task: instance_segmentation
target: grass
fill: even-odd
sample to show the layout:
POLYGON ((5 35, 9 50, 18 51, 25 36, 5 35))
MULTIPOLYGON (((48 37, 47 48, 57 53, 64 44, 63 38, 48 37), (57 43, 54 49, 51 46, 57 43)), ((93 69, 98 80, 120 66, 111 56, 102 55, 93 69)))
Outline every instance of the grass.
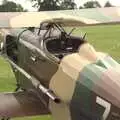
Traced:
MULTIPOLYGON (((97 26, 87 27, 81 28, 82 31, 87 33, 87 38, 90 43, 99 51, 105 52, 109 54, 118 61, 120 61, 120 57, 119 53, 120 49, 120 25, 109 25, 107 26, 99 26, 95 27, 97 26)), ((80 31, 76 31, 77 35, 79 32, 80 31)))
MULTIPOLYGON (((106 26, 100 26, 84 27, 80 28, 73 32, 78 35, 80 35, 81 31, 83 32, 87 32, 87 38, 90 43, 99 51, 106 52, 112 56, 118 61, 120 61, 120 53, 119 55, 120 47, 120 25, 110 25, 106 26)), ((1 92, 6 91, 13 91, 15 88, 15 79, 11 69, 7 62, 2 58, 0 58, 0 90, 1 92)), ((41 117, 24 118, 18 118, 13 120, 52 120, 50 116, 43 116, 41 117)))

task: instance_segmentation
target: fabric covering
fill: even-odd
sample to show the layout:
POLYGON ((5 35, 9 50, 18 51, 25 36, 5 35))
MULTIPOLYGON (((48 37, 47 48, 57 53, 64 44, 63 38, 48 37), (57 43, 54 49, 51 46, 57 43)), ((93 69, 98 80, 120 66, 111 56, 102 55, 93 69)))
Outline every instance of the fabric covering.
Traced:
POLYGON ((43 22, 47 21, 52 22, 59 22, 63 23, 63 24, 68 26, 70 25, 75 26, 79 25, 82 26, 91 25, 115 23, 120 23, 120 17, 119 19, 120 13, 120 7, 111 7, 109 8, 99 8, 91 9, 73 10, 68 10, 54 11, 36 12, 18 12, 12 13, 14 12, 2 13, 1 11, 0 16, 0 28, 7 27, 17 28, 24 27, 39 27, 40 23, 43 22))
POLYGON ((54 105, 54 103, 50 103, 50 108, 53 112, 53 115, 55 119, 59 120, 65 118, 71 120, 96 120, 101 119, 105 120, 112 117, 111 113, 115 113, 114 112, 119 114, 120 108, 120 95, 119 91, 120 87, 120 65, 108 55, 103 53, 97 52, 95 50, 90 44, 87 43, 80 47, 79 53, 72 54, 65 57, 62 61, 60 65, 59 69, 53 77, 51 81, 50 87, 64 102, 64 104, 58 105, 54 105), (56 114, 60 112, 61 108, 61 107, 66 110, 61 113, 63 117, 57 118, 56 114))

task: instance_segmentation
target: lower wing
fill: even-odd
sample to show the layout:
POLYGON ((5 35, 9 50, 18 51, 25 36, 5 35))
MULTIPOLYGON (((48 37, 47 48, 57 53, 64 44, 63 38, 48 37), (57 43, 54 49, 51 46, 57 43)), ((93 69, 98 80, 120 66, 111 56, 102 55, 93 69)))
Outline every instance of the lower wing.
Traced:
POLYGON ((32 92, 30 92, 26 91, 28 92, 24 92, 8 93, 0 93, 0 118, 4 117, 5 118, 10 117, 8 118, 17 117, 29 116, 38 115, 44 115, 49 113, 48 109, 45 106, 40 100, 40 98, 32 92))

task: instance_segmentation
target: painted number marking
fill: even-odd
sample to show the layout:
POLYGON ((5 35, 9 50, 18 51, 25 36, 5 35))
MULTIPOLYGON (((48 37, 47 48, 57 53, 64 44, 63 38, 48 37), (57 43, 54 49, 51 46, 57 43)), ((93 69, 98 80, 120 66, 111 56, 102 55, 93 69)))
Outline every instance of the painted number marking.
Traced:
POLYGON ((106 120, 110 112, 111 106, 111 104, 99 97, 96 98, 96 103, 104 107, 105 109, 104 113, 103 114, 103 120, 106 120))

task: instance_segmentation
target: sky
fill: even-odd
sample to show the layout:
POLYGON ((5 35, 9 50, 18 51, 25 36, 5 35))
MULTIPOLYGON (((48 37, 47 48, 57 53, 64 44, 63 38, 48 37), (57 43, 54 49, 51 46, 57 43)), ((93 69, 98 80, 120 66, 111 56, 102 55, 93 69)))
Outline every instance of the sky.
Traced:
MULTIPOLYGON (((32 7, 32 5, 29 1, 31 0, 8 0, 11 1, 21 4, 24 8, 29 10, 30 11, 36 11, 36 9, 32 7)), ((74 0, 78 6, 78 7, 83 5, 85 2, 90 1, 91 0, 74 0)), ((109 0, 110 2, 111 4, 116 6, 120 6, 120 0, 109 0)), ((97 0, 103 7, 104 5, 108 0, 97 0)), ((2 1, 3 0, 0 0, 0 4, 2 1)), ((93 0, 93 1, 94 1, 95 0, 93 0)))

